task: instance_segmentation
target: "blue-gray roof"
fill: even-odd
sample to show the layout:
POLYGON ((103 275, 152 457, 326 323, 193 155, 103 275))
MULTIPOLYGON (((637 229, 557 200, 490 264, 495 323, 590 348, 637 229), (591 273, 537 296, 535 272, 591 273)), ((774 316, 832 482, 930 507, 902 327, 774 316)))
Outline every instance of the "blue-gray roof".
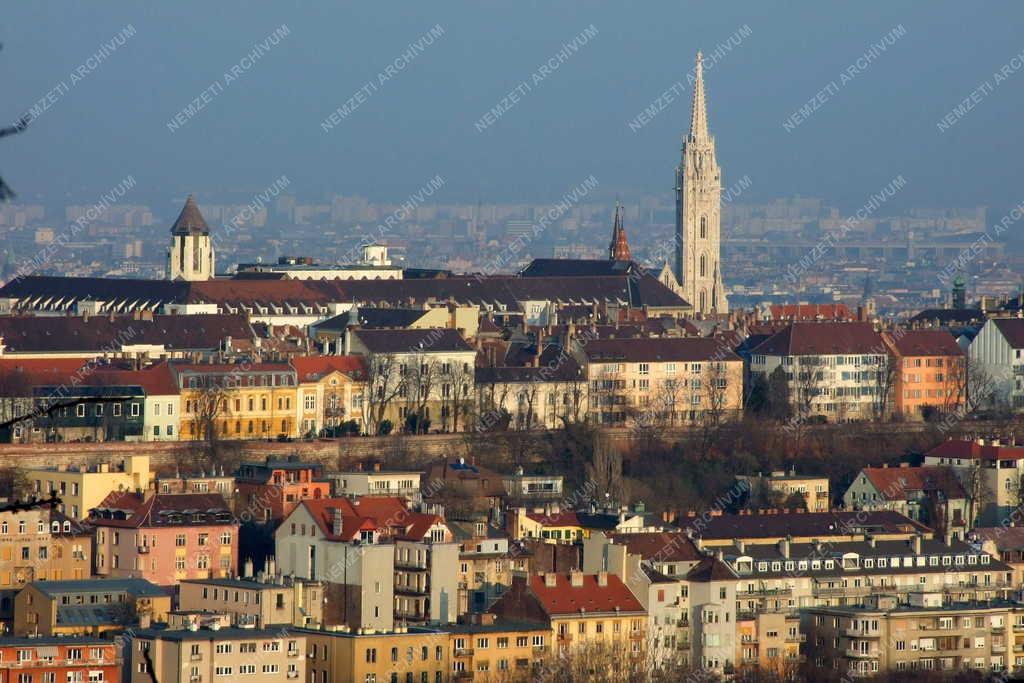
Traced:
POLYGON ((138 597, 155 597, 168 595, 166 590, 148 580, 136 578, 96 578, 92 579, 55 581, 35 581, 30 584, 43 593, 51 597, 60 595, 84 593, 108 593, 123 592, 138 597))

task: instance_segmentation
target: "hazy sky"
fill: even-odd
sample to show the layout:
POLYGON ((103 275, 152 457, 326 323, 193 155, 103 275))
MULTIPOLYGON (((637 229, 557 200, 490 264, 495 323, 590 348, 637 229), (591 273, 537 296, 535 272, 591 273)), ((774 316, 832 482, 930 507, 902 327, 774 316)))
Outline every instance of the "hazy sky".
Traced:
POLYGON ((900 174, 908 181, 899 203, 1008 206, 1023 201, 1020 120, 1024 95, 1024 5, 1014 0, 981 3, 957 1, 885 2, 583 2, 234 2, 194 0, 154 3, 56 3, 37 1, 7 5, 1 30, 0 75, 3 85, 0 119, 11 122, 49 93, 52 101, 25 134, 0 141, 0 170, 24 200, 69 196, 86 201, 132 174, 138 184, 132 194, 162 211, 185 193, 254 192, 286 174, 298 196, 312 198, 334 192, 401 201, 438 173, 447 181, 437 200, 552 200, 594 173, 608 195, 669 190, 689 115, 690 87, 637 131, 628 123, 691 70, 696 49, 710 53, 740 30, 749 33, 706 72, 711 124, 727 186, 747 174, 751 200, 803 194, 855 208, 900 174), (444 33, 382 83, 379 76, 415 41, 439 24, 444 33), (525 80, 530 86, 509 111, 482 132, 473 124, 525 80), (597 32, 537 83, 537 70, 590 25, 597 32), (376 85, 353 112, 326 133, 320 123, 371 81, 376 85), (288 34, 225 84, 225 74, 282 25, 288 34), (210 102, 172 133, 167 124, 207 88, 210 102), (943 132, 936 124, 974 91, 977 103, 943 132), (133 34, 97 64, 86 60, 128 27, 133 34), (782 124, 819 93, 818 109, 790 131, 782 124), (1006 64, 1009 71, 998 83, 993 76, 1006 64))

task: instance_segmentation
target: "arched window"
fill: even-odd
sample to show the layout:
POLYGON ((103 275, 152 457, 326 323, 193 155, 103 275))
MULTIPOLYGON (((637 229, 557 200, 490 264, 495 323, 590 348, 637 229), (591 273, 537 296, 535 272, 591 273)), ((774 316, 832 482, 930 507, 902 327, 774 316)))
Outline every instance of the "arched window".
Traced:
POLYGON ((706 277, 706 256, 702 253, 699 259, 699 277, 706 277))
POLYGON ((706 292, 702 290, 699 294, 699 310, 703 312, 706 308, 706 292))
POLYGON ((699 235, 701 239, 705 239, 707 236, 707 220, 706 216, 701 216, 699 223, 699 235))

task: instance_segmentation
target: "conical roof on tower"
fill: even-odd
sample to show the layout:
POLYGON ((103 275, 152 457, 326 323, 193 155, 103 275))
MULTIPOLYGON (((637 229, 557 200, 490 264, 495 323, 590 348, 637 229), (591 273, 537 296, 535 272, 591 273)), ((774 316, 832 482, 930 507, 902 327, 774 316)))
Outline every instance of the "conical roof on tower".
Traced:
POLYGON ((689 140, 700 141, 709 139, 709 134, 706 103, 703 78, 702 54, 699 50, 696 56, 695 79, 691 116, 689 140))
POLYGON ((609 246, 609 259, 615 261, 631 261, 631 256, 630 250, 622 221, 622 208, 621 203, 617 202, 615 208, 612 241, 609 246))
POLYGON ((191 193, 187 198, 185 204, 176 220, 172 226, 171 231, 171 235, 209 235, 210 231, 191 193))

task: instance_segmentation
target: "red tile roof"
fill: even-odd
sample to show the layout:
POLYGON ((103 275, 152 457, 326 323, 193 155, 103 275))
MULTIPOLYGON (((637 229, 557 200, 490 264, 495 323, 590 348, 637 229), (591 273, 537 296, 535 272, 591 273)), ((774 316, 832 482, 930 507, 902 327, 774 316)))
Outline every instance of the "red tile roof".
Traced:
POLYGON ((830 304, 789 304, 773 305, 769 307, 772 320, 854 320, 853 316, 846 305, 841 303, 834 303, 830 304))
POLYGON ((168 362, 161 362, 147 368, 134 370, 113 368, 109 369, 99 369, 88 378, 86 383, 90 385, 109 386, 141 386, 147 396, 166 395, 175 395, 180 392, 168 362))
POLYGON ((641 556, 645 560, 652 560, 658 562, 698 561, 704 557, 693 542, 684 532, 657 532, 655 533, 631 533, 613 534, 608 537, 617 544, 624 545, 629 553, 641 556))
POLYGON ((885 337, 895 349, 899 356, 903 357, 926 356, 963 356, 964 352, 951 334, 943 330, 899 330, 892 333, 886 333, 885 337))
POLYGON ((913 492, 934 491, 941 491, 947 499, 959 499, 966 498, 966 494, 956 475, 949 468, 937 466, 925 466, 921 467, 893 467, 883 468, 875 467, 863 468, 862 473, 886 500, 906 500, 913 492))
POLYGON ((753 353, 761 355, 789 356, 798 355, 885 354, 887 351, 880 334, 869 323, 853 322, 803 322, 790 324, 753 349, 753 353))
MULTIPOLYGON (((12 396, 20 394, 26 396, 31 395, 31 387, 38 385, 60 385, 68 383, 79 374, 85 363, 81 358, 69 359, 0 359, 0 396, 12 396)), ((88 375, 86 371, 82 369, 81 376, 88 375)))
POLYGON ((665 362, 740 361, 739 357, 733 352, 730 340, 722 338, 687 338, 597 339, 588 341, 583 347, 583 351, 591 362, 613 361, 617 360, 625 362, 665 362))
POLYGON ((925 454, 929 457, 963 459, 1000 460, 1017 460, 1024 459, 1024 447, 1004 445, 995 446, 988 442, 982 445, 975 441, 950 439, 937 446, 925 454))
POLYGON ((716 557, 707 557, 702 560, 688 572, 686 578, 691 581, 707 582, 712 581, 732 581, 739 578, 737 573, 730 567, 721 560, 716 557))
POLYGON ((314 382, 332 372, 336 371, 355 378, 365 377, 365 358, 358 356, 301 356, 293 358, 292 363, 298 375, 298 382, 314 382))
POLYGON ((301 502, 329 541, 349 541, 355 539, 361 531, 375 530, 386 536, 402 540, 423 540, 433 526, 444 523, 443 518, 437 515, 409 511, 404 498, 379 496, 362 496, 354 502, 346 498, 308 499, 301 502), (341 513, 342 531, 340 535, 333 533, 334 509, 341 513))
POLYGON ((599 613, 644 613, 644 607, 617 575, 607 574, 607 586, 599 586, 597 574, 582 575, 582 585, 577 587, 571 585, 570 575, 565 574, 556 574, 555 586, 550 587, 545 584, 545 576, 533 575, 530 579, 530 588, 545 611, 549 616, 580 615, 582 610, 589 614, 599 613))
POLYGON ((96 525, 127 528, 154 527, 229 525, 237 526, 238 522, 231 513, 223 497, 219 493, 153 494, 148 499, 135 492, 116 491, 109 494, 94 510, 111 512, 118 511, 123 513, 123 518, 109 517, 90 511, 90 522, 96 525), (182 517, 180 522, 168 522, 167 513, 176 513, 182 517), (192 514, 203 514, 202 521, 193 521, 192 514), (218 515, 226 515, 231 519, 214 519, 218 515))

